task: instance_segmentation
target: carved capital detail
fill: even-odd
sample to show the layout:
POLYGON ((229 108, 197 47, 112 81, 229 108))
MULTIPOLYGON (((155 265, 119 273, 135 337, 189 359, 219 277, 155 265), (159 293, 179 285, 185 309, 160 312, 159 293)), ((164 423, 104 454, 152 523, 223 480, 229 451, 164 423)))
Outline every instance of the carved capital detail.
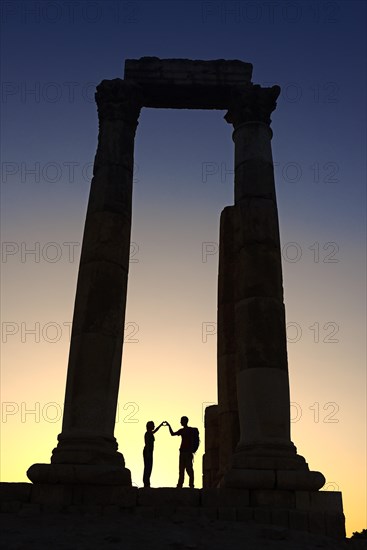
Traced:
POLYGON ((137 125, 138 119, 143 102, 143 94, 140 86, 132 82, 127 82, 119 78, 111 80, 104 80, 97 86, 97 90, 95 97, 98 109, 98 115, 100 120, 123 120, 133 126, 137 125))
POLYGON ((250 84, 249 86, 233 89, 231 96, 230 105, 227 113, 224 118, 229 123, 233 124, 235 128, 239 125, 248 122, 261 122, 270 125, 271 121, 270 115, 276 109, 276 101, 280 93, 280 87, 276 85, 268 88, 263 88, 259 85, 250 84))

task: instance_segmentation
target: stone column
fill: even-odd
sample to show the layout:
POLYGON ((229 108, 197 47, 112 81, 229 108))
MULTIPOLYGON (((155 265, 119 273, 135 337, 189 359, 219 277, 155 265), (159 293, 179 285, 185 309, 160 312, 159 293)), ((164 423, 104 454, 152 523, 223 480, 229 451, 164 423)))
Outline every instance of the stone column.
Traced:
POLYGON ((236 347, 236 376, 237 396, 240 427, 240 438, 232 459, 231 469, 224 477, 222 485, 232 487, 258 488, 301 489, 320 489, 326 480, 320 472, 310 472, 304 458, 298 455, 290 437, 290 408, 285 315, 283 296, 280 243, 271 144, 270 114, 275 108, 280 87, 264 88, 250 84, 244 89, 233 94, 232 103, 225 119, 234 126, 233 138, 235 145, 235 204, 232 218, 236 259, 234 271, 234 316, 236 347))
POLYGON ((212 405, 205 408, 205 451, 202 464, 203 468, 203 488, 207 488, 216 487, 219 481, 219 441, 218 418, 218 405, 212 405))
POLYGON ((236 218, 236 206, 226 206, 221 214, 220 223, 218 281, 217 340, 217 365, 218 387, 218 419, 219 441, 219 478, 223 477, 230 465, 233 452, 239 440, 239 424, 236 385, 237 354, 235 328, 235 282, 236 248, 234 238, 234 226, 236 218))
POLYGON ((58 447, 52 452, 51 465, 41 464, 33 465, 26 473, 33 482, 69 482, 131 484, 130 471, 125 468, 123 455, 117 451, 118 446, 114 435, 114 431, 121 365, 129 262, 131 221, 134 138, 141 106, 139 87, 119 79, 105 80, 97 87, 96 99, 99 118, 99 135, 84 232, 74 311, 65 399, 62 432, 58 437, 58 447))

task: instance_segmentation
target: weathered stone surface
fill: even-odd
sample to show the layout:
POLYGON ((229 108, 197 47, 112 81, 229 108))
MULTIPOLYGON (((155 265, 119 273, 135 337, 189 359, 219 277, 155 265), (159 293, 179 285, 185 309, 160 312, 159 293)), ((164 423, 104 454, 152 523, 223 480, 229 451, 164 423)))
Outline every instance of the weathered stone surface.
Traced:
POLYGON ((203 487, 211 487, 216 486, 219 480, 218 478, 219 466, 219 436, 218 413, 218 405, 211 405, 213 406, 206 407, 204 420, 205 426, 205 452, 203 456, 203 487))
POLYGON ((210 449, 206 449, 203 459, 204 468, 213 472, 214 475, 219 468, 219 459, 218 448, 214 448, 210 449))
POLYGON ((145 519, 151 519, 157 517, 157 511, 155 507, 151 506, 141 506, 143 507, 139 507, 135 508, 134 512, 139 516, 145 519))
POLYGON ((213 60, 209 61, 180 59, 162 59, 150 57, 146 57, 136 60, 125 60, 125 82, 136 82, 144 91, 144 98, 143 103, 145 107, 174 108, 225 109, 229 107, 231 100, 233 88, 247 86, 251 79, 252 65, 238 60, 213 60))
POLYGON ((38 483, 32 487, 32 502, 42 504, 44 509, 50 507, 56 507, 60 510, 65 507, 75 504, 73 497, 74 489, 72 485, 58 484, 48 484, 38 483))
POLYGON ((295 508, 295 496, 294 491, 270 490, 250 490, 250 505, 256 507, 266 507, 274 509, 291 509, 295 508))
MULTIPOLYGON (((217 328, 218 337, 217 335, 218 351, 218 360, 224 357, 232 358, 236 352, 235 324, 234 315, 234 303, 223 303, 218 305, 217 328)), ((231 363, 228 363, 229 372, 227 372, 227 365, 219 366, 218 364, 218 375, 223 379, 229 378, 232 382, 233 375, 231 367, 231 363)), ((218 380, 218 390, 223 393, 223 389, 218 380)), ((233 361, 233 365, 235 365, 235 361, 233 361)), ((227 385, 231 382, 227 382, 227 385)), ((235 397, 231 394, 232 397, 235 397)))
POLYGON ((195 506, 177 506, 175 509, 173 517, 173 521, 184 521, 189 519, 198 518, 200 517, 200 508, 195 506))
MULTIPOLYGON (((97 87, 95 98, 97 104, 99 121, 104 122, 112 121, 127 125, 135 130, 142 105, 143 105, 143 89, 134 82, 130 82, 118 78, 110 80, 103 80, 97 87)), ((106 134, 100 126, 99 143, 105 138, 111 142, 116 138, 118 143, 121 136, 120 132, 115 133, 111 132, 111 127, 107 126, 103 127, 109 130, 106 134)), ((112 126, 113 129, 117 126, 112 126)))
POLYGON ((205 432, 205 449, 213 449, 217 447, 219 442, 218 439, 219 435, 218 428, 218 405, 211 405, 205 408, 204 422, 205 432))
MULTIPOLYGON (((238 335, 238 352, 239 370, 258 368, 272 368, 287 372, 287 357, 286 340, 285 317, 284 306, 280 301, 272 297, 255 297, 244 299, 237 303, 235 308, 236 322, 236 335, 238 335), (264 345, 264 340, 266 334, 266 345, 264 345)), ((281 398, 272 392, 272 400, 275 406, 278 402, 282 406, 281 398)), ((265 370, 263 375, 265 378, 265 370)))
POLYGON ((232 506, 239 507, 248 506, 250 501, 249 502, 250 495, 249 491, 245 490, 231 489, 225 488, 210 488, 201 490, 201 505, 205 507, 234 507, 232 506))
POLYGON ((126 487, 117 485, 113 486, 109 485, 87 485, 76 487, 74 491, 75 497, 80 499, 82 504, 107 505, 118 505, 120 509, 123 508, 132 508, 137 505, 138 493, 138 489, 135 487, 126 487))
POLYGON ((238 87, 232 90, 231 104, 225 118, 227 122, 233 124, 235 128, 245 123, 253 124, 257 126, 263 122, 265 129, 271 122, 270 116, 276 107, 276 101, 281 91, 279 86, 273 86, 270 88, 262 87, 259 85, 248 85, 240 88, 238 87))
POLYGON ((127 166, 122 166, 114 164, 102 164, 98 165, 94 164, 94 175, 91 184, 91 191, 88 206, 88 215, 97 212, 104 212, 119 213, 123 214, 131 220, 132 188, 133 186, 133 175, 131 165, 127 166))
POLYGON ((241 161, 236 169, 235 178, 235 203, 239 204, 249 198, 254 197, 260 197, 266 199, 276 201, 274 182, 274 171, 273 164, 260 159, 252 159, 245 161, 241 161))
POLYGON ((131 218, 124 213, 107 211, 100 212, 95 212, 89 215, 86 221, 85 228, 86 241, 88 240, 87 246, 84 247, 81 259, 81 267, 88 263, 105 262, 111 263, 113 258, 113 264, 122 268, 127 274, 129 267, 130 246, 131 224, 131 218))
POLYGON ((141 489, 111 485, 75 484, 6 484, 2 483, 0 487, 0 512, 17 513, 26 517, 47 513, 78 514, 89 517, 112 516, 116 517, 133 514, 146 518, 166 518, 179 523, 198 518, 229 521, 253 522, 304 531, 310 531, 316 534, 325 534, 335 539, 343 539, 345 535, 345 519, 341 509, 341 495, 331 492, 321 492, 244 489, 227 489, 179 490, 171 488, 155 489, 141 489), (14 500, 17 496, 24 499, 23 485, 29 485, 31 489, 31 499, 28 503, 14 500))
POLYGON ((280 526, 282 527, 289 528, 289 510, 284 509, 272 508, 271 513, 271 521, 272 525, 280 526))
POLYGON ((25 502, 29 502, 31 497, 32 483, 18 483, 0 482, 0 502, 8 502, 12 501, 25 502))
POLYGON ((296 508, 300 510, 317 512, 321 512, 325 513, 325 518, 327 526, 327 534, 331 536, 335 525, 337 533, 345 533, 344 515, 343 512, 342 496, 340 492, 334 491, 296 491, 296 508))
POLYGON ((325 477, 320 472, 303 470, 277 470, 277 488, 282 489, 294 489, 316 491, 322 487, 325 483, 325 477))
POLYGON ((18 516, 23 517, 29 517, 38 516, 41 512, 41 505, 37 503, 31 502, 29 503, 23 503, 18 513, 18 516))
POLYGON ((216 507, 212 507, 206 508, 207 507, 202 507, 198 510, 200 510, 200 517, 209 520, 216 520, 218 517, 218 510, 216 507))
POLYGON ((234 304, 235 300, 235 274, 237 258, 234 224, 237 220, 235 207, 227 207, 222 211, 220 220, 218 286, 218 302, 217 325, 218 329, 217 348, 217 366, 218 388, 219 418, 218 422, 219 436, 219 478, 223 477, 230 465, 232 455, 239 438, 239 428, 236 381, 237 357, 234 304))
POLYGON ((296 490, 295 493, 295 497, 296 501, 295 506, 296 504, 296 509, 301 510, 306 510, 306 511, 310 509, 310 502, 311 504, 310 497, 310 491, 302 491, 296 490))
POLYGON ((103 507, 101 505, 91 504, 86 504, 81 507, 82 513, 85 517, 96 519, 101 517, 102 515, 102 511, 103 507))
POLYGON ((225 286, 219 287, 218 298, 218 303, 232 301, 233 288, 231 288, 230 281, 233 281, 233 268, 236 264, 236 244, 234 239, 235 231, 234 224, 238 222, 237 215, 237 206, 226 206, 222 211, 220 217, 219 246, 218 282, 218 285, 221 281, 225 286))
POLYGON ((78 286, 78 295, 76 301, 78 309, 74 316, 72 336, 82 333, 91 333, 98 334, 102 336, 111 336, 120 342, 123 337, 124 306, 126 299, 123 292, 127 285, 127 274, 126 270, 118 265, 108 261, 97 261, 81 265, 78 286), (81 284, 85 279, 85 285, 81 284))
POLYGON ((269 455, 272 451, 276 457, 276 450, 278 445, 282 450, 286 449, 289 441, 290 433, 289 407, 287 405, 289 398, 288 375, 287 371, 276 368, 247 368, 238 373, 237 380, 237 388, 244 402, 239 411, 241 434, 237 455, 248 445, 255 444, 269 445, 269 455), (274 399, 274 394, 278 396, 274 399))
POLYGON ((253 470, 237 468, 232 468, 225 474, 222 487, 244 489, 271 489, 275 488, 275 472, 271 470, 253 470))
POLYGON ((219 423, 220 445, 219 459, 220 467, 220 471, 223 475, 227 471, 231 463, 233 453, 239 441, 240 432, 238 413, 235 409, 235 411, 225 411, 219 414, 219 423))
POLYGON ((200 502, 200 489, 188 489, 166 488, 152 489, 154 488, 139 489, 138 496, 138 505, 141 506, 170 507, 170 508, 178 506, 198 506, 200 502))
POLYGON ((110 485, 114 485, 131 486, 131 475, 130 471, 122 466, 114 466, 111 464, 96 463, 98 464, 88 464, 84 463, 78 464, 55 464, 35 464, 31 466, 27 472, 28 478, 36 484, 72 484, 76 485, 83 484, 110 485))
POLYGON ((289 525, 291 529, 303 531, 309 531, 309 525, 308 512, 300 510, 290 510, 289 513, 289 525))
POLYGON ((267 524, 271 524, 271 511, 270 509, 262 508, 254 508, 253 516, 256 523, 267 524))
POLYGON ((143 57, 139 59, 127 59, 125 62, 124 76, 127 81, 132 80, 137 82, 150 84, 156 82, 163 84, 165 80, 173 79, 180 79, 187 82, 187 84, 208 81, 216 86, 223 82, 229 85, 237 85, 238 82, 243 83, 250 82, 252 74, 252 64, 237 60, 227 60, 221 59, 208 61, 204 60, 178 59, 162 59, 155 57, 143 57))
POLYGON ((303 469, 307 470, 307 466, 298 455, 292 456, 285 456, 281 457, 275 455, 275 451, 273 451, 275 456, 271 456, 272 448, 270 444, 267 451, 264 445, 261 450, 256 453, 255 448, 258 446, 254 446, 254 453, 252 450, 250 444, 244 452, 238 451, 232 463, 236 466, 248 469, 261 469, 265 470, 269 469, 277 471, 278 470, 290 470, 303 469), (268 452, 269 456, 263 456, 268 452))
POLYGON ((174 515, 175 511, 175 507, 166 504, 155 507, 155 517, 160 518, 171 519, 174 515))
POLYGON ((230 521, 234 521, 237 519, 236 508, 234 507, 227 506, 225 507, 218 507, 218 518, 219 520, 230 521))
POLYGON ((235 272, 237 257, 234 223, 237 221, 236 211, 235 207, 226 207, 221 214, 220 220, 219 251, 218 280, 218 311, 217 315, 218 331, 217 345, 218 365, 218 397, 221 409, 224 411, 229 410, 237 410, 237 402, 235 379, 235 361, 231 362, 230 356, 236 353, 235 317, 234 312, 235 290, 235 272))
POLYGON ((346 534, 345 527, 345 518, 344 514, 332 513, 325 513, 325 523, 326 535, 332 537, 332 538, 341 540, 345 538, 346 534))
POLYGON ((277 210, 276 205, 272 199, 264 198, 255 196, 246 198, 240 203, 236 205, 236 214, 237 220, 234 225, 236 245, 238 250, 246 244, 263 244, 274 245, 275 249, 280 250, 279 245, 279 228, 277 210))
POLYGON ((319 491, 315 492, 310 492, 310 509, 317 511, 321 511, 340 514, 343 514, 342 496, 341 492, 335 491, 319 491))
POLYGON ((232 136, 236 146, 235 149, 235 185, 240 174, 236 171, 243 163, 256 161, 256 166, 259 166, 259 161, 271 166, 273 162, 271 145, 272 131, 268 125, 260 122, 248 122, 241 125, 235 129, 232 136))
POLYGON ((134 144, 135 128, 128 125, 123 121, 117 120, 106 120, 101 123, 99 140, 100 144, 96 152, 94 173, 98 175, 98 167, 115 165, 123 169, 132 176, 133 172, 134 144))
POLYGON ((245 522, 249 522, 253 521, 254 517, 254 509, 250 507, 237 507, 237 521, 245 522))
POLYGON ((309 522, 309 531, 312 533, 321 535, 325 535, 326 533, 326 527, 325 514, 326 513, 312 510, 308 512, 309 522))
MULTIPOLYGON (((59 442, 58 450, 72 451, 70 444, 67 449, 63 449, 67 437, 69 441, 78 439, 78 432, 85 439, 85 443, 90 442, 91 458, 70 458, 71 463, 78 462, 95 463, 93 456, 98 459, 98 452, 101 456, 112 451, 112 441, 117 449, 115 440, 111 438, 111 445, 108 445, 108 434, 113 432, 115 417, 115 402, 117 395, 113 395, 112 390, 109 386, 116 376, 114 369, 120 369, 118 343, 113 336, 103 335, 91 331, 89 334, 75 335, 70 350, 70 362, 75 365, 80 365, 78 373, 85 375, 85 383, 71 372, 67 382, 70 386, 70 392, 65 403, 64 417, 68 422, 64 428, 65 438, 59 442), (94 443, 90 440, 94 434, 96 439, 94 443)), ((75 453, 79 454, 88 450, 86 444, 82 443, 76 446, 75 453)), ((53 454, 53 462, 67 462, 69 460, 55 459, 56 450, 53 454)), ((116 461, 121 462, 121 459, 116 457, 116 461)))
POLYGON ((109 517, 116 517, 120 515, 121 515, 121 509, 119 505, 115 504, 110 504, 112 505, 104 505, 102 509, 102 512, 104 516, 109 517))
POLYGON ((0 512, 2 513, 6 513, 13 514, 19 512, 22 506, 22 502, 8 500, 10 501, 0 502, 0 512))
POLYGON ((277 298, 282 297, 282 276, 281 263, 279 249, 272 244, 259 242, 247 243, 238 251, 237 258, 236 289, 237 300, 256 297, 270 297, 277 298))

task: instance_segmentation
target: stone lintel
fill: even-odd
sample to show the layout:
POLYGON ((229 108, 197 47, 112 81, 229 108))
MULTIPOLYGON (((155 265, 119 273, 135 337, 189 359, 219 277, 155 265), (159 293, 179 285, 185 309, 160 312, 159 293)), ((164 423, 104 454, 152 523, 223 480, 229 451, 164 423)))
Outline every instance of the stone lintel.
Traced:
POLYGON ((184 81, 188 84, 194 83, 203 84, 209 83, 211 85, 223 84, 231 86, 251 82, 252 72, 253 67, 251 63, 247 63, 240 60, 226 60, 222 59, 210 60, 195 60, 178 58, 162 59, 155 57, 143 57, 139 59, 126 59, 124 75, 125 80, 134 80, 140 83, 160 83, 164 81, 179 79, 184 81))
POLYGON ((160 59, 156 57, 145 57, 138 59, 129 59, 125 61, 124 79, 128 82, 134 82, 140 86, 144 93, 143 106, 156 108, 217 109, 228 109, 233 88, 242 88, 251 83, 252 71, 252 64, 237 60, 212 60, 208 61, 183 59, 160 59))

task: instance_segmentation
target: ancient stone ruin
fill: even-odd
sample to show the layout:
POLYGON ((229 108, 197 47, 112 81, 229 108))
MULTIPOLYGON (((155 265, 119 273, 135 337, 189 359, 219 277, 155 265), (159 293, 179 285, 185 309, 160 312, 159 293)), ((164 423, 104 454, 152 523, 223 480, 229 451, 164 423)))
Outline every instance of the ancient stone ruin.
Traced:
MULTIPOLYGON (((84 232, 75 303, 62 430, 50 464, 34 464, 26 473, 34 485, 33 501, 47 503, 51 494, 70 504, 95 497, 99 503, 125 503, 128 493, 131 506, 145 505, 152 498, 157 508, 167 500, 167 490, 157 489, 154 497, 131 487, 131 475, 113 437, 121 366, 131 231, 134 140, 141 108, 209 109, 226 110, 225 120, 232 125, 235 150, 235 205, 226 206, 221 213, 218 292, 218 404, 207 408, 205 418, 205 454, 203 460, 203 489, 192 493, 181 505, 214 510, 217 518, 224 508, 232 519, 251 519, 339 537, 345 536, 341 493, 320 491, 326 480, 320 472, 310 471, 304 458, 299 455, 290 437, 290 404, 280 245, 271 143, 270 117, 280 92, 278 85, 269 88, 251 83, 252 65, 238 60, 195 61, 183 59, 145 58, 126 61, 124 79, 104 80, 97 88, 96 98, 99 120, 99 136, 84 232)), ((170 503, 178 501, 177 490, 171 489, 170 503)))

